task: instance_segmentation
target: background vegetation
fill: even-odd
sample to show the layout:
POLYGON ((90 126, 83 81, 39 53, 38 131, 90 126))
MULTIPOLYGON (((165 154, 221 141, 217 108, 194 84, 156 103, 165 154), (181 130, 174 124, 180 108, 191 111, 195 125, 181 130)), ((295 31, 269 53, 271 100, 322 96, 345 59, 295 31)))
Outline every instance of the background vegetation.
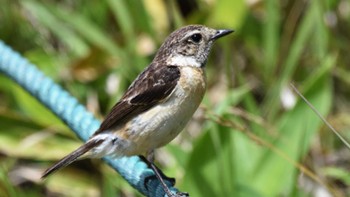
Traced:
MULTIPOLYGON (((183 25, 197 23, 217 28, 235 28, 235 33, 219 41, 214 48, 207 65, 209 88, 203 103, 186 129, 174 142, 158 151, 156 156, 158 163, 167 175, 177 178, 177 187, 193 196, 246 196, 250 197, 293 196, 350 196, 350 151, 294 93, 288 85, 292 82, 344 137, 350 141, 350 57, 350 0, 281 0, 198 0, 194 1, 148 0, 105 0, 101 1, 65 0, 0 0, 0 39, 22 54, 75 96, 99 117, 103 117, 137 75, 151 60, 158 47, 170 32, 183 25)), ((44 181, 39 178, 45 168, 81 144, 65 125, 34 99, 13 82, 1 74, 0 82, 0 196, 141 196, 138 192, 129 186, 120 176, 99 160, 85 160, 77 162, 44 181)))

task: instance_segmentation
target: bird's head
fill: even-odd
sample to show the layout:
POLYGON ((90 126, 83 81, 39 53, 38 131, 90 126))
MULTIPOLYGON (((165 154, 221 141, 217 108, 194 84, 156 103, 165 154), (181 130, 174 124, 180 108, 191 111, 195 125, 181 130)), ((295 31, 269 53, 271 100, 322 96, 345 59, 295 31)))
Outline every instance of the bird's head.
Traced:
POLYGON ((211 48, 215 40, 221 37, 229 34, 233 32, 233 30, 224 29, 220 30, 213 29, 202 25, 190 25, 181 28, 175 31, 169 35, 163 44, 158 51, 154 61, 158 61, 163 62, 167 65, 180 66, 186 66, 203 67, 206 63, 211 48))

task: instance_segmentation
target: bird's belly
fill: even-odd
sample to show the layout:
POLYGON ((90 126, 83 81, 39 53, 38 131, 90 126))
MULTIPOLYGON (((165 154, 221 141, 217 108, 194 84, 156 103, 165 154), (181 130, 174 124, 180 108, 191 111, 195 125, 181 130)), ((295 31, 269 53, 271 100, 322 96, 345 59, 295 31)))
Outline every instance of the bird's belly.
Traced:
POLYGON ((179 82, 172 94, 167 100, 134 118, 129 123, 128 128, 132 128, 127 131, 127 138, 134 144, 133 148, 128 150, 126 154, 128 155, 141 154, 162 146, 168 143, 176 137, 183 129, 198 107, 203 97, 205 90, 205 79, 201 69, 182 69, 182 73, 186 71, 185 75, 179 82))

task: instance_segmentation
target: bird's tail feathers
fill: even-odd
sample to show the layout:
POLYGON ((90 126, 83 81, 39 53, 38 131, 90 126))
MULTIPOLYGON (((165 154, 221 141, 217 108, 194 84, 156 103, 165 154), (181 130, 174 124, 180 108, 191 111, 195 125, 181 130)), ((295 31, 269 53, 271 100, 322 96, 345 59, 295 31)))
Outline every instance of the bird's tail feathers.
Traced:
POLYGON ((101 144, 104 140, 105 139, 95 139, 93 138, 81 146, 71 153, 60 160, 55 164, 46 170, 43 174, 41 178, 45 178, 51 174, 62 168, 67 166, 89 151, 93 148, 101 144))

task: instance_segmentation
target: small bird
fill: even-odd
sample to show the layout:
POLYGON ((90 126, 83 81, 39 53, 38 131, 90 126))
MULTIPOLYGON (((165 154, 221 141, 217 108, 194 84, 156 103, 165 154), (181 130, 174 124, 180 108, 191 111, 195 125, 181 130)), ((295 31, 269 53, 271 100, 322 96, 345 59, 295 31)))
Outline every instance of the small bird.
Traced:
POLYGON ((82 156, 92 158, 100 158, 106 156, 127 156, 138 155, 151 166, 157 177, 161 182, 165 191, 168 196, 174 196, 167 187, 154 164, 153 163, 153 151, 157 148, 161 147, 167 144, 176 137, 185 126, 192 116, 198 107, 205 93, 206 87, 205 65, 214 41, 221 37, 231 33, 233 30, 224 29, 220 30, 213 29, 202 25, 188 25, 177 30, 170 34, 163 44, 162 44, 150 65, 136 78, 119 101, 114 106, 101 124, 99 128, 90 138, 87 142, 49 168, 43 173, 42 178, 46 177, 57 170, 70 164, 82 156))

